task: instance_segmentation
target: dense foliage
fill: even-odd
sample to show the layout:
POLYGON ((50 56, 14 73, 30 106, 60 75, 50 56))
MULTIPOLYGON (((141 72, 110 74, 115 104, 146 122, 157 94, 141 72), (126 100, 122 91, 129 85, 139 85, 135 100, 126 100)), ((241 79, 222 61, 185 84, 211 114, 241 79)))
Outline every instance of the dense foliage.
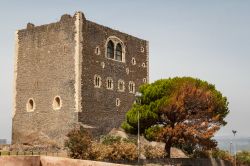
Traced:
POLYGON ((89 133, 81 126, 79 129, 74 129, 67 134, 68 139, 65 142, 65 147, 68 151, 69 155, 71 158, 80 159, 85 159, 102 160, 106 161, 125 160, 135 160, 137 157, 137 146, 131 141, 127 139, 124 140, 120 137, 109 136, 105 136, 101 138, 101 142, 94 141, 89 133))
POLYGON ((90 150, 91 146, 91 136, 81 125, 80 129, 75 128, 67 134, 68 139, 65 142, 65 147, 68 149, 69 155, 71 158, 82 159, 87 159, 88 157, 88 151, 90 150))
POLYGON ((238 152, 237 155, 237 163, 239 164, 250 165, 250 152, 246 151, 241 151, 243 152, 238 152))
POLYGON ((214 133, 220 129, 220 127, 226 125, 226 123, 224 119, 229 112, 227 98, 223 96, 220 92, 216 90, 215 86, 205 81, 188 77, 183 77, 181 78, 177 77, 173 78, 159 80, 151 84, 147 84, 140 87, 140 91, 143 95, 140 105, 134 104, 131 110, 126 113, 126 121, 121 126, 128 132, 133 133, 137 133, 138 111, 140 114, 140 130, 141 134, 144 134, 147 139, 159 141, 166 143, 165 148, 169 158, 170 156, 170 150, 171 146, 184 147, 182 148, 188 147, 188 149, 192 151, 197 149, 202 150, 207 150, 216 147, 217 145, 216 141, 212 139, 214 133))
MULTIPOLYGON (((127 139, 116 136, 107 135, 101 137, 100 141, 96 141, 92 139, 89 133, 81 127, 80 129, 74 129, 68 134, 68 138, 65 142, 65 146, 68 151, 71 158, 80 159, 85 159, 105 161, 114 161, 129 160, 127 161, 137 160, 138 156, 136 140, 132 139, 127 139)), ((141 148, 142 153, 148 158, 161 158, 165 155, 164 150, 158 147, 154 147, 149 145, 141 148)))

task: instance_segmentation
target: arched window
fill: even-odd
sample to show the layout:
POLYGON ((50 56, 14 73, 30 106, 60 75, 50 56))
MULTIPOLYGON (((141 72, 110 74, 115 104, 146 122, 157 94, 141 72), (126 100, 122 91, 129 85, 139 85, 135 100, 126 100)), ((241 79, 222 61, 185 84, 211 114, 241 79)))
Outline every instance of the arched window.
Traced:
POLYGON ((35 109, 35 103, 33 99, 31 97, 28 101, 26 106, 27 112, 33 112, 35 109))
POLYGON ((53 101, 53 109, 55 110, 59 110, 60 109, 62 105, 61 98, 58 96, 56 96, 53 101))
POLYGON ((112 60, 125 63, 125 55, 126 51, 124 43, 120 39, 115 36, 112 36, 108 37, 108 38, 105 43, 105 49, 106 49, 105 53, 105 57, 111 60, 112 60))
POLYGON ((118 98, 116 98, 116 106, 119 107, 121 103, 120 99, 118 98))
POLYGON ((95 75, 94 78, 94 87, 99 88, 101 87, 101 77, 99 75, 95 75))
POLYGON ((125 84, 123 80, 118 80, 118 91, 123 92, 125 91, 125 84))
POLYGON ((111 40, 108 42, 107 49, 107 57, 113 59, 114 59, 114 44, 111 40))
POLYGON ((113 82, 112 78, 108 77, 106 81, 107 86, 107 90, 108 89, 112 90, 113 88, 113 82))
POLYGON ((120 43, 119 42, 116 46, 115 59, 119 61, 122 61, 122 47, 120 43))
POLYGON ((129 93, 135 93, 135 83, 132 81, 130 81, 129 84, 129 93))

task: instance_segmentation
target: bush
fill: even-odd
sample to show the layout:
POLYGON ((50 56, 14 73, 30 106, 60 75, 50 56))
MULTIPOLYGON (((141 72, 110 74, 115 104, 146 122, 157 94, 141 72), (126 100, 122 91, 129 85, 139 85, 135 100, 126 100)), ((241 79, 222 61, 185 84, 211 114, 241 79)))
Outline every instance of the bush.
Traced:
POLYGON ((105 160, 107 161, 108 160, 110 155, 112 154, 113 150, 113 149, 110 145, 106 145, 101 143, 94 142, 91 146, 91 150, 89 152, 89 158, 93 160, 105 161, 105 160))
POLYGON ((233 158, 229 153, 229 152, 217 149, 213 150, 212 150, 211 154, 213 158, 219 158, 220 159, 229 161, 233 162, 233 158))
POLYGON ((81 126, 80 125, 80 129, 74 129, 67 134, 68 139, 65 142, 65 146, 68 151, 69 155, 71 158, 80 159, 88 159, 88 151, 90 150, 92 142, 91 139, 92 141, 90 134, 81 126))
POLYGON ((134 160, 136 159, 138 155, 137 154, 137 149, 136 145, 132 143, 122 142, 120 143, 115 143, 112 145, 111 146, 113 150, 111 155, 109 157, 110 160, 134 160))
POLYGON ((164 158, 166 154, 164 148, 158 146, 144 145, 143 149, 145 157, 148 159, 164 158))
POLYGON ((239 164, 250 165, 250 152, 244 151, 237 153, 236 159, 237 157, 237 163, 239 164))
POLYGON ((93 143, 90 151, 89 152, 89 158, 93 160, 109 161, 130 160, 135 160, 137 157, 136 145, 132 143, 125 142, 121 142, 117 143, 118 142, 111 144, 93 143))
POLYGON ((136 134, 137 132, 138 131, 126 122, 123 122, 121 126, 121 128, 123 128, 127 133, 136 134))
POLYGON ((101 142, 106 145, 110 145, 116 143, 118 143, 122 141, 122 137, 118 136, 106 135, 101 137, 101 142))

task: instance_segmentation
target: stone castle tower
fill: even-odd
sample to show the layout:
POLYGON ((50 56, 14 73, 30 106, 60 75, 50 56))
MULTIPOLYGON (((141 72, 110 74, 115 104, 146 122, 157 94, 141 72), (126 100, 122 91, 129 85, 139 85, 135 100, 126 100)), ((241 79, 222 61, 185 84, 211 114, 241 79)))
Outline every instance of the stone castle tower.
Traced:
POLYGON ((12 134, 12 143, 22 143, 27 141, 31 136, 38 137, 42 136, 53 140, 60 141, 64 139, 66 134, 72 129, 74 125, 79 123, 88 128, 96 135, 105 134, 115 127, 119 127, 122 122, 125 118, 125 114, 130 108, 135 99, 134 94, 142 84, 148 82, 148 42, 132 36, 86 20, 83 13, 78 12, 73 16, 67 15, 63 15, 59 22, 38 26, 28 23, 27 28, 16 32, 16 47, 14 80, 15 84, 14 89, 14 104, 12 134))

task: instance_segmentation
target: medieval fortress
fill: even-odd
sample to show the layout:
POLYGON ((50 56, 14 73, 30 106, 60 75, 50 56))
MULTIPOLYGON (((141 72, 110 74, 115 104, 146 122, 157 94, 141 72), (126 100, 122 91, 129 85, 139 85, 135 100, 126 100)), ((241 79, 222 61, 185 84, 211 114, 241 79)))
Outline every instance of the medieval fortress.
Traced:
POLYGON ((135 99, 135 93, 141 85, 148 82, 148 53, 148 42, 146 41, 92 22, 87 20, 82 12, 78 12, 73 16, 67 15, 63 15, 59 22, 38 26, 28 23, 26 29, 16 31, 15 47, 14 92, 14 103, 12 133, 12 143, 24 143, 31 135, 47 137, 53 140, 59 141, 65 138, 65 135, 73 128, 75 124, 81 124, 85 127, 91 130, 94 135, 98 135, 105 134, 115 127, 119 127, 125 118, 125 114, 131 107, 135 99))

